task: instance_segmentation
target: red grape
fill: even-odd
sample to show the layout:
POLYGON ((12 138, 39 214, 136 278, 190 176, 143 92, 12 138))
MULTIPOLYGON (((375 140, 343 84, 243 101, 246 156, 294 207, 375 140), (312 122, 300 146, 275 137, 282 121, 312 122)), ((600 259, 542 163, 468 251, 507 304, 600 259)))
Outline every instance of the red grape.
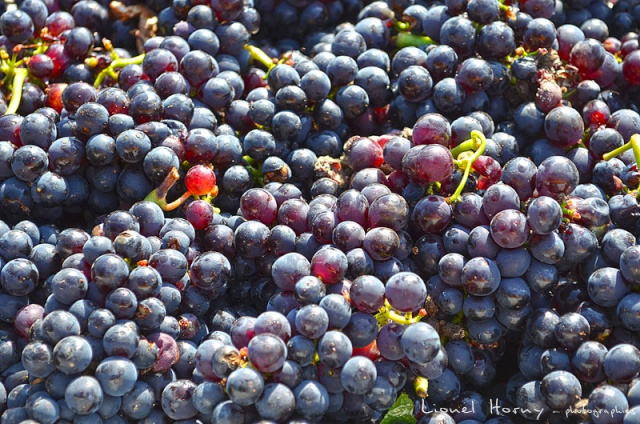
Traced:
POLYGON ((255 188, 249 190, 243 194, 240 200, 240 208, 242 216, 248 220, 258 220, 268 226, 276 220, 278 210, 277 203, 273 195, 266 190, 261 188, 255 188))
POLYGON ((195 200, 185 207, 185 217, 193 226, 197 230, 206 229, 211 223, 213 219, 214 213, 213 207, 207 202, 203 200, 195 200))
POLYGON ((204 165, 196 165, 188 170, 185 177, 185 184, 188 191, 195 195, 205 195, 210 193, 216 187, 216 176, 212 169, 204 165))
POLYGON ((44 318, 45 311, 43 307, 37 304, 31 304, 24 307, 18 311, 15 317, 14 326, 17 334, 24 339, 29 339, 30 330, 32 325, 38 320, 44 318))
POLYGON ((428 145, 421 145, 411 148, 405 155, 402 162, 403 167, 403 171, 412 182, 419 185, 427 185, 431 183, 444 181, 452 175, 454 168, 453 157, 450 151, 445 147, 439 144, 432 144, 428 145))

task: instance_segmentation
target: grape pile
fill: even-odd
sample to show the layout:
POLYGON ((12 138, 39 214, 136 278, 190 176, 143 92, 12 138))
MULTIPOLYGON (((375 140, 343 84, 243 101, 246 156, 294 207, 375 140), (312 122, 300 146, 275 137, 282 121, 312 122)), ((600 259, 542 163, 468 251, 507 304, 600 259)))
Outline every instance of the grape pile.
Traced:
POLYGON ((562 0, 150 0, 22 0, 0 4, 0 424, 47 423, 380 423, 385 424, 640 423, 640 17, 636 1, 562 0))

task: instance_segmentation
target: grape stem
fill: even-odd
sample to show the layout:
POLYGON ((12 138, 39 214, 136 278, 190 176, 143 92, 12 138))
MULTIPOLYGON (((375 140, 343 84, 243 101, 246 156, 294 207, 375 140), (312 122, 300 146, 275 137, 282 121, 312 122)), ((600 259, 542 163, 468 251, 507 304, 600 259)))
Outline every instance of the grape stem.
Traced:
POLYGON ((248 155, 243 156, 243 158, 248 164, 246 167, 252 175, 254 182, 255 183, 261 186, 265 186, 263 181, 262 176, 261 164, 259 163, 248 155))
POLYGON ((169 191, 180 178, 177 168, 173 168, 167 175, 162 183, 155 189, 145 197, 144 201, 150 201, 157 204, 164 211, 170 211, 175 209, 185 202, 192 195, 191 192, 186 192, 180 197, 174 201, 169 203, 166 201, 166 197, 169 191))
POLYGON ((262 64, 267 68, 267 72, 271 70, 272 68, 276 66, 272 58, 266 54, 263 50, 255 46, 251 45, 245 45, 244 48, 249 52, 252 59, 262 64))
POLYGON ((476 150, 479 146, 477 140, 472 137, 472 138, 463 142, 457 146, 452 149, 451 148, 451 153, 454 158, 458 158, 461 153, 471 150, 476 150))
POLYGON ((464 173, 460 182, 456 190, 452 196, 447 199, 450 204, 458 200, 465 186, 471 171, 473 164, 478 157, 482 155, 486 147, 487 142, 483 133, 474 129, 471 133, 471 139, 468 140, 462 143, 451 151, 452 155, 457 158, 464 153, 466 156, 468 150, 476 149, 472 155, 458 161, 459 166, 464 166, 464 173))
POLYGON ((390 321, 392 321, 404 325, 409 325, 420 321, 426 315, 426 311, 422 310, 414 317, 411 312, 403 315, 393 310, 393 309, 389 302, 385 298, 384 305, 375 316, 378 323, 380 327, 384 326, 390 321))
POLYGON ((630 137, 629 142, 620 147, 615 149, 610 152, 603 155, 603 160, 607 161, 625 152, 630 149, 633 149, 634 155, 637 165, 640 169, 640 134, 635 134, 630 137))
POLYGON ((566 202, 564 202, 560 204, 563 215, 563 221, 568 222, 581 219, 581 215, 576 211, 572 209, 569 208, 566 202))
POLYGON ((396 31, 400 32, 409 30, 411 26, 408 22, 404 22, 393 19, 391 23, 391 25, 396 31))
POLYGON ((111 76, 112 78, 117 79, 116 69, 135 64, 141 64, 146 54, 142 54, 131 58, 121 58, 114 52, 111 53, 115 58, 108 67, 104 69, 98 74, 94 83, 95 89, 99 88, 101 84, 107 76, 111 76))
POLYGON ((406 47, 413 46, 418 47, 429 44, 431 45, 438 44, 427 36, 416 35, 408 32, 400 32, 395 38, 395 43, 397 48, 400 49, 406 47))
POLYGON ((426 398, 428 395, 428 380, 424 377, 420 376, 416 376, 415 380, 414 381, 414 389, 417 396, 421 398, 426 398))
POLYGON ((28 72, 26 68, 18 68, 14 70, 11 94, 11 99, 7 109, 5 115, 15 114, 18 110, 20 104, 23 86, 27 76, 28 72))
POLYGON ((501 12, 503 12, 506 18, 511 19, 515 19, 516 15, 512 7, 507 5, 503 3, 500 3, 499 7, 501 12))

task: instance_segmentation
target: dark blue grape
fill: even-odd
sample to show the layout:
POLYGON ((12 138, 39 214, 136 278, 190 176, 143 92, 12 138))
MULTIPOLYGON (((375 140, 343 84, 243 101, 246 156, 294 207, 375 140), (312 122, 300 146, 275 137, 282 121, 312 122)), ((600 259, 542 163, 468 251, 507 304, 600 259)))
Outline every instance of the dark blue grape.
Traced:
POLYGON ((67 387, 65 391, 65 400, 70 409, 77 414, 87 415, 97 411, 102 404, 104 395, 101 387, 99 383, 95 378, 88 376, 81 376, 71 382, 67 387))
POLYGON ((329 406, 329 395, 325 388, 322 385, 315 381, 305 380, 298 385, 293 391, 295 398, 295 412, 308 419, 314 419, 320 417, 325 414, 329 406))
POLYGON ((253 404, 257 400, 264 390, 264 381, 262 375, 250 368, 239 368, 230 374, 227 380, 226 388, 229 396, 232 401, 241 405, 246 406, 253 404))

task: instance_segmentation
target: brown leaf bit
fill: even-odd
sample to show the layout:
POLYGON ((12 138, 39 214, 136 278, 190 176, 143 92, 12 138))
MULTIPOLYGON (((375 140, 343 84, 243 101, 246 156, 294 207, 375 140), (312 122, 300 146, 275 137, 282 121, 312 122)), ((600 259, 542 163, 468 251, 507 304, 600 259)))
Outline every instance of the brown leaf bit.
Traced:
POLYGON ((424 308, 426 311, 428 316, 432 317, 436 316, 439 311, 439 309, 435 301, 430 297, 432 296, 427 296, 426 300, 424 304, 424 308))
POLYGON ((430 325, 440 334, 440 329, 441 323, 444 321, 436 320, 438 319, 431 317, 429 317, 423 321, 430 325))
POLYGON ((413 130, 412 128, 406 127, 401 131, 401 132, 400 136, 406 138, 410 140, 412 140, 413 130))
POLYGON ((104 236, 103 228, 101 224, 99 224, 95 226, 94 227, 92 230, 92 236, 104 236))
POLYGON ((329 156, 320 156, 315 163, 315 173, 317 178, 327 177, 332 179, 338 183, 342 187, 346 187, 349 180, 349 174, 353 171, 342 161, 345 161, 345 157, 338 159, 333 158, 329 156))
POLYGON ((222 361, 226 364, 228 365, 229 369, 237 369, 237 368, 242 366, 244 362, 241 356, 238 352, 234 351, 229 351, 223 356, 222 361))
POLYGON ((122 20, 138 19, 138 28, 134 33, 136 40, 137 51, 142 54, 144 51, 143 47, 145 42, 149 39, 156 36, 158 20, 154 12, 146 6, 139 4, 129 6, 125 6, 122 2, 116 1, 112 1, 110 4, 110 8, 113 14, 117 19, 122 20))
POLYGON ((137 309, 135 313, 135 318, 140 319, 140 320, 144 319, 150 315, 152 311, 151 310, 148 306, 141 304, 140 304, 137 309))
POLYGON ((171 238, 167 244, 168 248, 178 250, 180 250, 181 247, 180 242, 177 238, 171 238))
POLYGON ((286 164, 277 170, 269 172, 265 172, 263 178, 263 182, 265 185, 271 182, 278 182, 283 183, 287 181, 289 177, 290 169, 286 164))
POLYGON ((463 340, 465 337, 465 332, 463 327, 457 324, 449 323, 445 321, 441 327, 441 332, 439 332, 450 340, 463 340))
POLYGON ((611 334, 611 330, 609 329, 605 329, 601 334, 595 337, 595 341, 597 341, 601 343, 605 343, 608 338, 609 338, 611 334))
POLYGON ((440 335, 445 337, 450 340, 463 340, 465 337, 465 332, 463 327, 459 325, 447 322, 443 320, 437 320, 436 318, 428 317, 425 322, 432 326, 440 335))
POLYGON ((584 398, 583 399, 579 399, 576 403, 571 406, 566 412, 571 414, 575 418, 581 418, 585 420, 590 420, 590 414, 588 411, 588 399, 584 398))
POLYGON ((545 50, 545 54, 541 54, 538 60, 538 69, 543 70, 548 70, 551 74, 562 65, 558 54, 556 50, 551 49, 546 51, 545 50))
POLYGON ((496 342, 492 344, 482 344, 475 341, 471 341, 472 346, 473 346, 481 350, 488 349, 488 348, 493 349, 495 349, 499 347, 499 342, 496 342))

